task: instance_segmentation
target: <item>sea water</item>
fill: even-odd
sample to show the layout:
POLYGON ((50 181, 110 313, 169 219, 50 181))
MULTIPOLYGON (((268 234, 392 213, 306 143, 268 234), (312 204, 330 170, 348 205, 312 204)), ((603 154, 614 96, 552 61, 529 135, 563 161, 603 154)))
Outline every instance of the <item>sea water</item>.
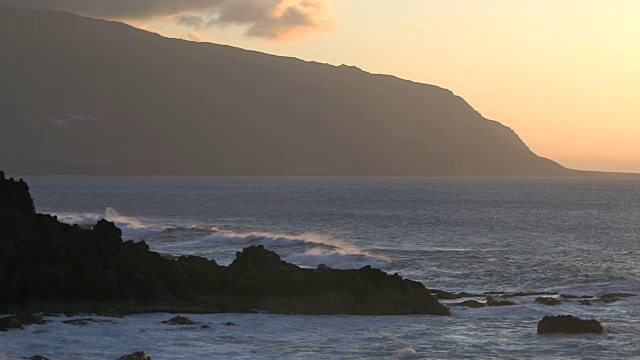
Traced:
MULTIPOLYGON (((279 253, 284 260, 305 267, 327 266, 347 270, 369 265, 421 282, 429 288, 477 293, 490 292, 555 292, 578 295, 597 295, 616 292, 640 293, 640 180, 465 179, 214 177, 27 177, 38 212, 54 214, 66 223, 91 224, 102 218, 115 222, 123 231, 123 238, 147 242, 154 251, 177 255, 200 255, 227 266, 242 248, 260 244, 279 253)), ((55 359, 114 359, 125 353, 143 350, 156 359, 236 358, 265 359, 399 358, 404 359, 463 358, 618 358, 640 357, 640 295, 605 304, 583 305, 574 301, 551 307, 535 303, 535 296, 513 298, 519 305, 473 309, 452 306, 452 316, 312 316, 244 314, 187 315, 192 319, 211 325, 206 329, 196 326, 177 327, 161 324, 170 314, 145 314, 105 320, 80 327, 62 322, 71 318, 51 316, 49 324, 0 334, 0 358, 17 358, 39 354, 55 359), (543 316, 565 314, 602 320, 607 332, 599 335, 536 335, 536 324, 543 316)))

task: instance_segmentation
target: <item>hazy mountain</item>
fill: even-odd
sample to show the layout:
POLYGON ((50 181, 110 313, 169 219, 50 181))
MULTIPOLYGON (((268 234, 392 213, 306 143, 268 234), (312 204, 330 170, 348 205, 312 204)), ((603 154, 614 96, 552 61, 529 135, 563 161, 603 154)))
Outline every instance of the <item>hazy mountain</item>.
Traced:
POLYGON ((321 175, 459 176, 573 176, 580 174, 534 154, 511 129, 497 122, 485 119, 461 98, 444 89, 384 75, 374 75, 349 66, 333 66, 264 54, 226 46, 164 38, 120 23, 98 20, 61 12, 0 8, 0 66, 3 74, 0 83, 0 167, 14 174, 179 174, 258 175, 300 174, 321 175))

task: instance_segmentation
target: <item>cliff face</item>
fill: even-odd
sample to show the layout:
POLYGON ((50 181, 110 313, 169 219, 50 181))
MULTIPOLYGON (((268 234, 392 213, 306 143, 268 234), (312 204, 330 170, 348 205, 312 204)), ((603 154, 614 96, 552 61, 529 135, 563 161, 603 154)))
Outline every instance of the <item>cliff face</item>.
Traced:
POLYGON ((0 171, 0 313, 26 311, 37 312, 54 311, 123 313, 145 311, 192 312, 257 312, 312 314, 423 314, 446 315, 450 312, 422 284, 367 267, 357 270, 336 270, 321 266, 316 269, 303 269, 283 261, 277 254, 262 247, 250 247, 239 253, 233 263, 227 267, 217 265, 215 261, 193 256, 168 259, 153 251, 144 243, 123 242, 120 230, 112 223, 102 220, 89 230, 60 223, 54 216, 36 214, 26 183, 6 178, 0 171))
POLYGON ((2 8, 0 12, 0 67, 6 70, 0 83, 0 164, 10 171, 28 174, 127 174, 310 175, 447 176, 570 176, 572 172, 531 152, 510 128, 484 118, 461 98, 444 89, 387 76, 370 74, 354 67, 326 65, 270 55, 224 46, 169 39, 121 24, 59 12, 2 8))

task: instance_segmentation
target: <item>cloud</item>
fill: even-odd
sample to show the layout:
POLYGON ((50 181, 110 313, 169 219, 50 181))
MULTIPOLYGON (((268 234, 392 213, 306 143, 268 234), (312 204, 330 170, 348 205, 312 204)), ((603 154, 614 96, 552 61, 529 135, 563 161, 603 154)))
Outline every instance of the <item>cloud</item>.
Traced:
POLYGON ((214 26, 238 25, 246 27, 245 36, 277 40, 295 40, 316 33, 328 32, 334 28, 336 22, 333 0, 163 0, 0 0, 0 4, 7 4, 67 11, 95 17, 136 22, 165 18, 175 21, 178 25, 196 30, 201 30, 214 26))
POLYGON ((175 17, 177 24, 182 25, 187 27, 191 27, 197 30, 198 30, 202 29, 206 22, 202 17, 191 15, 179 15, 175 17))

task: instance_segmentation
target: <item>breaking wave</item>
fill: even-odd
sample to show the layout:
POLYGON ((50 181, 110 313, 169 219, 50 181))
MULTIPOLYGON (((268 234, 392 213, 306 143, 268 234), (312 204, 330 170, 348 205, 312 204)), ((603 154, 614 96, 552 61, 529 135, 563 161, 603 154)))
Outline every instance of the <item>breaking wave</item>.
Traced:
POLYGON ((93 226, 99 221, 103 219, 114 223, 122 230, 124 238, 133 239, 138 237, 156 234, 166 229, 160 226, 155 226, 145 223, 137 218, 123 215, 119 213, 111 207, 107 207, 103 213, 53 213, 52 215, 56 216, 60 222, 71 224, 76 224, 80 226, 93 226))
POLYGON ((369 265, 379 268, 389 267, 389 260, 374 250, 364 250, 349 242, 321 234, 309 233, 294 235, 265 232, 241 232, 222 228, 192 224, 187 225, 183 224, 171 226, 154 224, 135 217, 122 215, 113 208, 106 208, 103 213, 55 213, 59 221, 66 223, 89 227, 104 219, 115 223, 123 232, 124 239, 145 240, 154 251, 176 255, 195 255, 208 257, 222 264, 229 263, 234 259, 235 253, 245 247, 259 245, 277 252, 286 261, 304 267, 316 267, 321 264, 338 269, 356 269, 369 265))

